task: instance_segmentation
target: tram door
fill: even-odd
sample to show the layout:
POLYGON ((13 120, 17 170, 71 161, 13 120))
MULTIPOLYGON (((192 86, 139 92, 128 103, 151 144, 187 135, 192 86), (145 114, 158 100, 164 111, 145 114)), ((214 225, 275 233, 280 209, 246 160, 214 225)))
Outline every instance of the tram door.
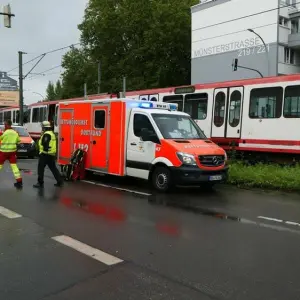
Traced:
POLYGON ((215 89, 214 96, 214 105, 212 123, 212 128, 211 137, 237 138, 239 138, 241 133, 241 122, 242 108, 244 89, 243 87, 233 87, 231 88, 225 88, 215 89))

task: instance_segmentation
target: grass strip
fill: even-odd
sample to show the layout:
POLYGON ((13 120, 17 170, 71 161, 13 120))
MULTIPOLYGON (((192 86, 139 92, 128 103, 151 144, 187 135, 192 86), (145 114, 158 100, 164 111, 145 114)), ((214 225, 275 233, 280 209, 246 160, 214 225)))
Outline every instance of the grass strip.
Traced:
POLYGON ((281 190, 296 191, 300 191, 300 165, 290 166, 281 166, 273 164, 265 164, 247 165, 240 162, 231 162, 229 170, 229 178, 228 183, 235 185, 246 187, 252 187, 272 189, 281 190))

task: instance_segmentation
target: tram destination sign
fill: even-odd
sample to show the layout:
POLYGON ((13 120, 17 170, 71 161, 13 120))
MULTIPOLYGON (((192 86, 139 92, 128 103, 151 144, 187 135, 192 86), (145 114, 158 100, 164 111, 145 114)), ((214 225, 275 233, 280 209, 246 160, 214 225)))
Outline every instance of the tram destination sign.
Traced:
POLYGON ((195 86, 187 86, 185 87, 181 87, 175 88, 174 93, 175 94, 183 94, 194 93, 195 91, 195 86))

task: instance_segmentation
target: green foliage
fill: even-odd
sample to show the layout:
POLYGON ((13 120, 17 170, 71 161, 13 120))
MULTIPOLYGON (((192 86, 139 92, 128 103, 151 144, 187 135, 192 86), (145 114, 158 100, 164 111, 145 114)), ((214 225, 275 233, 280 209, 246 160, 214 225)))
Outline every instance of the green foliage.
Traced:
POLYGON ((58 100, 62 99, 63 94, 63 90, 62 85, 60 81, 61 80, 58 80, 55 85, 50 81, 48 84, 46 92, 46 96, 45 101, 52 100, 58 100))
POLYGON ((46 90, 46 99, 49 100, 54 100, 56 99, 55 88, 52 82, 49 82, 46 90))
POLYGON ((248 166, 240 162, 234 162, 230 164, 229 177, 229 183, 249 187, 253 187, 274 189, 293 190, 300 190, 300 165, 283 167, 278 165, 272 164, 267 165, 265 164, 259 164, 252 166, 248 166))
POLYGON ((190 6, 199 3, 198 0, 154 0, 150 1, 140 0, 90 0, 85 12, 84 20, 78 27, 81 32, 82 49, 73 49, 64 56, 62 66, 66 69, 62 76, 63 82, 63 98, 82 96, 84 83, 86 81, 89 95, 97 92, 97 69, 98 61, 101 61, 101 92, 113 92, 122 90, 122 77, 127 76, 127 89, 132 90, 188 84, 190 83, 190 57, 191 33, 190 6))
POLYGON ((62 95, 63 91, 62 90, 62 86, 60 81, 59 79, 56 83, 55 90, 55 94, 56 100, 58 100, 62 99, 62 95))

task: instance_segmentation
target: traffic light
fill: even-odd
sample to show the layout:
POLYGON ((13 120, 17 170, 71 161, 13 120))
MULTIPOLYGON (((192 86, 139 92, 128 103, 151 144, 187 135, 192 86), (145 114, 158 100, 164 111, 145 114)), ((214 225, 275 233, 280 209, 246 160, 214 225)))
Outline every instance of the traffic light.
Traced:
POLYGON ((238 65, 238 59, 234 59, 233 61, 232 68, 233 66, 233 71, 237 71, 238 65))
POLYGON ((8 4, 9 5, 5 5, 3 10, 4 16, 4 26, 7 28, 11 28, 11 17, 12 17, 10 5, 8 4))

